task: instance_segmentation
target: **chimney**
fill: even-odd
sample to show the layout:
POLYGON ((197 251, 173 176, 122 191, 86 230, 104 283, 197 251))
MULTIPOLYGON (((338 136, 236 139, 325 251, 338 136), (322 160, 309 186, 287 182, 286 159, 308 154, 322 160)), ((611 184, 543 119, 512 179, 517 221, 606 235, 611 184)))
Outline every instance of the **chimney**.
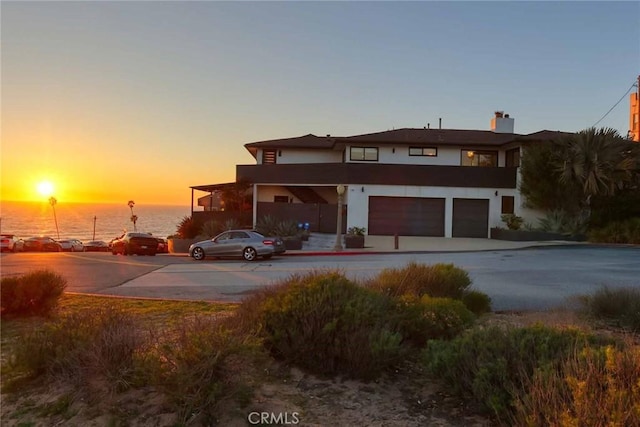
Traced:
POLYGON ((509 114, 506 114, 502 111, 495 111, 495 117, 491 119, 490 127, 492 132, 499 133, 514 133, 514 119, 509 117, 509 114))

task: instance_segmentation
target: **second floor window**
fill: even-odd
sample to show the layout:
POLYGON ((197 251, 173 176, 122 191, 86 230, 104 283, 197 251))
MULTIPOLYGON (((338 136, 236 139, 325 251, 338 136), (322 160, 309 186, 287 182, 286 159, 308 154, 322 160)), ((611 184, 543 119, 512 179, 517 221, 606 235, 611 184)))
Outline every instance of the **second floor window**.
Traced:
POLYGON ((433 147, 410 147, 409 150, 409 156, 428 156, 433 157, 437 156, 437 148, 433 147))
POLYGON ((461 166, 492 167, 498 167, 498 153, 495 151, 487 151, 465 150, 461 150, 461 166))
POLYGON ((374 147, 350 147, 350 160, 355 161, 378 161, 378 148, 374 147))
POLYGON ((506 165, 506 167, 519 167, 520 165, 520 148, 510 150, 506 151, 505 161, 506 165))

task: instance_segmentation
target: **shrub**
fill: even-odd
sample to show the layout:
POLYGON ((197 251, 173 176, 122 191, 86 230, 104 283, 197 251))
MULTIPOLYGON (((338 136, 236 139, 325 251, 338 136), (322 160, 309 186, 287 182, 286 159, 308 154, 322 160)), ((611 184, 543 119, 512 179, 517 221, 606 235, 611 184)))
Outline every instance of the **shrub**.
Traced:
POLYGON ((194 220, 191 216, 184 216, 180 222, 177 227, 176 233, 180 238, 185 239, 192 239, 196 238, 200 230, 198 226, 194 220))
POLYGON ((429 339, 451 339, 473 324, 475 317, 464 305, 461 301, 445 298, 433 298, 426 295, 419 299, 407 296, 399 298, 397 307, 398 311, 397 325, 404 338, 414 346, 423 347, 429 339))
POLYGON ((582 351, 572 354, 562 362, 559 370, 536 371, 525 395, 520 397, 515 401, 516 411, 513 425, 625 426, 640 426, 640 347, 628 345, 623 349, 617 349, 611 346, 601 347, 586 347, 582 351))
POLYGON ((538 326, 518 329, 503 329, 496 327, 484 329, 472 330, 450 341, 430 341, 423 354, 423 360, 428 372, 442 379, 459 395, 468 395, 485 410, 495 415, 499 420, 506 421, 514 415, 514 401, 525 394, 525 384, 529 383, 536 370, 557 369, 561 361, 578 348, 585 346, 589 338, 575 330, 559 330, 538 326))
POLYGON ((603 227, 590 230, 589 235, 589 240, 593 242, 604 243, 640 244, 640 218, 633 218, 623 221, 612 222, 603 227))
POLYGON ((487 295, 479 291, 473 290, 466 290, 463 295, 462 300, 467 309, 476 315, 481 315, 485 313, 491 312, 491 298, 487 295))
POLYGON ((222 230, 220 224, 215 220, 209 220, 203 224, 200 230, 199 235, 210 239, 218 235, 222 230))
POLYGON ((550 232, 575 235, 582 234, 586 231, 587 225, 587 218, 584 213, 578 214, 572 214, 563 210, 554 210, 547 213, 545 217, 540 219, 538 228, 543 231, 550 232))
POLYGON ((299 232, 298 226, 296 222, 292 220, 285 221, 279 221, 274 231, 274 236, 286 237, 297 236, 299 232))
POLYGON ((171 338, 163 340, 157 345, 160 365, 160 371, 155 377, 160 388, 169 396, 181 423, 186 423, 197 417, 202 425, 213 425, 219 416, 218 411, 222 399, 234 394, 242 387, 241 372, 247 372, 248 363, 235 363, 239 360, 255 355, 256 341, 247 335, 235 334, 216 319, 196 317, 187 320, 179 326, 178 330, 171 334, 171 338))
POLYGON ((502 216, 501 214, 501 219, 507 226, 509 230, 519 230, 521 227, 524 221, 522 217, 512 214, 503 214, 502 216))
POLYGON ((355 284, 338 272, 312 272, 304 275, 293 275, 268 291, 255 295, 239 308, 238 315, 242 317, 246 316, 254 325, 262 328, 267 349, 275 356, 318 374, 341 374, 352 377, 371 378, 378 375, 400 357, 402 336, 389 324, 389 317, 394 308, 391 300, 383 295, 372 292, 355 284))
POLYGON ((640 332, 640 290, 633 288, 617 288, 613 289, 605 286, 591 295, 583 296, 581 299, 583 306, 583 312, 592 318, 606 321, 613 324, 618 327, 626 328, 634 332, 640 332))
POLYGON ((231 230, 240 228, 240 224, 238 220, 234 218, 229 218, 224 222, 223 227, 225 231, 227 230, 231 230))
POLYGON ((19 277, 10 277, 2 278, 0 284, 0 299, 2 315, 26 316, 33 315, 48 315, 57 307, 59 300, 67 286, 67 282, 65 278, 47 269, 37 270, 19 277))
POLYGON ((364 227, 359 227, 355 226, 347 229, 347 235, 351 235, 364 236, 366 232, 366 228, 364 227))
POLYGON ((27 334, 17 343, 9 363, 11 367, 34 377, 44 374, 72 378, 81 382, 86 379, 85 374, 96 374, 104 376, 116 387, 126 386, 134 375, 137 355, 142 346, 143 341, 141 335, 136 332, 136 323, 133 317, 124 312, 107 308, 96 310, 86 310, 63 316, 47 323, 40 329, 34 330, 27 334))
POLYGON ((274 236, 277 234, 276 231, 278 224, 278 219, 270 215, 266 215, 258 219, 256 226, 256 231, 261 234, 265 236, 274 236))
POLYGON ((411 262, 402 268, 385 268, 375 277, 369 280, 365 285, 369 288, 393 297, 408 295, 414 296, 419 298, 425 295, 436 297, 459 299, 463 297, 465 290, 472 284, 467 272, 451 264, 442 264, 428 265, 411 262))

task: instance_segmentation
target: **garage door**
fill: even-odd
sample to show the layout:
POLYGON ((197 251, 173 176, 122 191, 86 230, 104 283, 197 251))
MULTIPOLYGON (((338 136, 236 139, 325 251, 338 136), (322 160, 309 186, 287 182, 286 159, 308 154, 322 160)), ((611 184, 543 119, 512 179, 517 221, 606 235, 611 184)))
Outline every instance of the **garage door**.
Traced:
POLYGON ((445 198, 384 197, 370 196, 368 220, 369 228, 368 233, 374 235, 392 235, 396 234, 407 236, 444 236, 445 198))
POLYGON ((458 237, 488 238, 489 199, 453 199, 453 224, 452 237, 458 237))

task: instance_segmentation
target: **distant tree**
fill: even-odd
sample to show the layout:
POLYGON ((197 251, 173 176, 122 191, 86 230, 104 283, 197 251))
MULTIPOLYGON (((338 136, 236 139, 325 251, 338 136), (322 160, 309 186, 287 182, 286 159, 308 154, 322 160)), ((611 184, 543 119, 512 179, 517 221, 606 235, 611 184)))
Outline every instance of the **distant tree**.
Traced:
POLYGON ((252 200, 251 194, 249 191, 252 187, 252 183, 241 180, 234 183, 230 186, 221 191, 221 199, 223 203, 225 211, 242 212, 250 208, 252 200))

